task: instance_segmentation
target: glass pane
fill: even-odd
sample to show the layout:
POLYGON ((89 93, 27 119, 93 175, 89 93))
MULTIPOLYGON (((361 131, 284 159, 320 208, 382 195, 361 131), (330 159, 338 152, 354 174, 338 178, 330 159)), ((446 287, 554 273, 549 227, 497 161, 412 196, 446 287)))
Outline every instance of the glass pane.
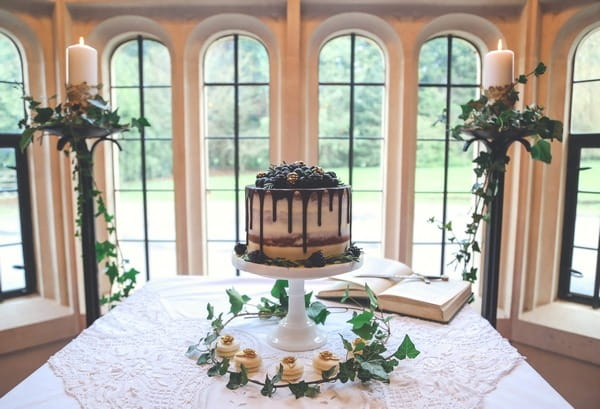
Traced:
POLYGON ((417 141, 417 163, 415 179, 415 191, 422 192, 443 192, 444 161, 444 141, 417 141))
POLYGON ((144 86, 155 86, 157 85, 170 86, 171 82, 171 67, 169 51, 164 45, 155 40, 143 39, 143 64, 144 86))
POLYGON ((118 142, 122 146, 122 150, 118 152, 118 169, 114 169, 118 172, 118 179, 120 183, 118 188, 123 189, 142 189, 141 167, 141 142, 138 140, 122 140, 118 142))
POLYGON ((475 175, 473 171, 471 159, 471 152, 463 152, 462 148, 462 144, 456 143, 450 143, 448 175, 448 191, 453 192, 470 192, 474 182, 475 182, 475 175))
POLYGON ((137 40, 131 40, 122 44, 115 50, 111 59, 111 86, 136 86, 140 84, 139 75, 139 70, 138 47, 137 40))
MULTIPOLYGON (((207 226, 207 240, 234 240, 236 231, 235 208, 235 194, 233 191, 229 192, 219 192, 207 191, 206 194, 207 201, 206 202, 207 216, 206 220, 207 226)), ((245 223, 244 218, 246 214, 240 214, 240 223, 245 223)), ((239 198, 243 200, 243 195, 239 198)))
POLYGON ((424 274, 440 274, 441 245, 415 245, 413 248, 413 256, 412 267, 414 271, 424 274))
POLYGON ((354 237, 352 237, 352 241, 354 242, 356 246, 362 249, 364 253, 370 256, 378 257, 382 257, 383 253, 382 246, 380 242, 374 243, 367 243, 359 241, 354 240, 354 237))
POLYGON ((248 82, 252 83, 257 82, 269 83, 269 62, 267 52, 263 44, 255 39, 245 36, 239 36, 238 43, 238 78, 239 82, 248 82))
POLYGON ((380 140, 360 140, 355 141, 354 152, 354 158, 353 179, 352 184, 354 190, 366 189, 367 190, 381 190, 383 187, 383 173, 381 165, 382 149, 380 140))
POLYGON ((231 86, 205 86, 205 104, 204 108, 205 112, 205 135, 208 137, 230 137, 234 135, 234 88, 231 86))
POLYGON ((205 54, 204 59, 204 82, 217 82, 234 83, 234 45, 233 36, 231 35, 216 40, 210 45, 205 54))
POLYGON ((586 36, 577 47, 574 68, 573 80, 577 81, 595 79, 600 79, 600 54, 598 51, 600 48, 600 29, 596 29, 586 36))
POLYGON ((577 198, 577 203, 575 227, 574 241, 574 245, 591 248, 598 248, 598 238, 600 231, 600 193, 578 193, 577 198))
POLYGON ((430 223, 429 220, 433 217, 440 223, 442 219, 442 205, 443 203, 441 194, 415 193, 415 209, 413 237, 414 243, 441 243, 442 233, 438 226, 438 222, 430 223))
POLYGON ((584 295, 593 296, 594 282, 596 274, 596 266, 598 255, 598 251, 594 250, 574 248, 573 250, 572 269, 578 272, 573 274, 571 274, 570 287, 571 292, 584 295))
POLYGON ((383 215, 383 194, 374 192, 361 192, 353 191, 352 199, 352 236, 367 241, 381 241, 382 237, 383 215))
POLYGON ((355 36, 355 47, 354 78, 355 82, 379 82, 383 83, 385 80, 385 67, 383 55, 381 48, 373 41, 367 38, 360 36, 355 36))
POLYGON ((232 139, 222 139, 220 140, 207 140, 208 183, 208 189, 233 189, 235 185, 234 176, 234 144, 232 139))
POLYGON ((236 244, 233 242, 210 242, 207 244, 208 260, 208 275, 210 277, 221 278, 234 277, 236 273, 231 261, 232 248, 236 244))
MULTIPOLYGON (((114 108, 118 108, 118 112, 121 118, 126 122, 130 121, 131 118, 137 118, 141 116, 140 106, 139 89, 137 88, 127 88, 123 89, 117 88, 112 88, 112 99, 111 104, 114 108)), ((121 135, 126 138, 138 137, 139 133, 136 129, 133 129, 121 135)))
POLYGON ((2 61, 2 71, 0 77, 0 81, 15 82, 21 83, 23 81, 20 55, 16 46, 12 40, 1 32, 0 35, 0 61, 2 61))
POLYGON ((422 46, 419 57, 419 83, 430 84, 447 84, 447 69, 448 49, 447 45, 448 41, 446 37, 440 37, 428 41, 422 46))
POLYGON ((350 80, 350 64, 351 44, 350 35, 340 36, 327 42, 321 49, 319 57, 319 82, 343 82, 348 83, 350 80))
POLYGON ((571 128, 571 133, 593 133, 600 132, 600 121, 598 121, 598 113, 597 96, 600 95, 600 81, 593 81, 595 82, 574 83, 572 89, 571 128))
MULTIPOLYGON (((175 240, 175 226, 174 203, 174 192, 147 192, 147 199, 148 223, 148 240, 175 240)), ((139 226, 140 231, 143 227, 143 224, 139 226)))
MULTIPOLYGON (((23 92, 21 86, 19 85, 0 83, 0 131, 5 132, 21 132, 18 127, 18 123, 24 116, 23 92)), ((3 63, 1 67, 5 67, 3 63)))
POLYGON ((473 99, 474 100, 479 98, 480 94, 479 88, 474 88, 467 87, 463 88, 451 88, 451 98, 449 110, 450 126, 453 127, 456 125, 465 123, 459 117, 462 111, 460 105, 464 104, 473 99))
POLYGON ((579 190, 596 192, 600 192, 600 148, 586 148, 581 148, 579 179, 578 186, 579 190))
POLYGON ((349 181, 348 164, 348 160, 349 144, 347 140, 335 140, 321 139, 319 142, 319 165, 326 171, 335 171, 338 177, 343 181, 347 183, 349 181))
MULTIPOLYGON (((447 202, 447 220, 452 223, 454 233, 459 240, 466 239, 466 235, 463 233, 465 230, 467 225, 471 220, 471 216, 474 203, 473 195, 470 193, 452 193, 448 195, 447 202)), ((447 241, 449 236, 447 233, 447 241)))
POLYGON ((384 95, 384 87, 380 86, 355 86, 354 93, 354 137, 359 138, 363 137, 368 138, 382 138, 382 133, 383 101, 384 95))
MULTIPOLYGON (((120 240, 130 240, 132 239, 139 240, 143 239, 144 230, 143 205, 143 201, 142 192, 115 192, 116 210, 116 218, 118 225, 118 235, 120 240)), ((128 253, 122 253, 125 254, 129 257, 128 253)))
POLYGON ((418 97, 417 135, 419 139, 428 138, 445 139, 445 121, 438 122, 443 114, 443 112, 446 107, 446 88, 442 87, 420 87, 418 97))
POLYGON ((472 44, 465 40, 454 37, 452 41, 451 78, 451 84, 479 84, 480 80, 480 59, 478 51, 472 44))
POLYGON ((23 266, 23 257, 21 243, 15 245, 3 247, 0 247, 0 280, 3 292, 14 290, 26 288, 25 275, 25 270, 19 267, 23 266))
POLYGON ((151 242, 149 245, 149 258, 151 277, 152 281, 158 278, 166 278, 173 277, 177 274, 176 247, 174 242, 151 242))
POLYGON ((350 119, 349 113, 350 101, 350 86, 319 86, 319 136, 348 138, 350 119))
POLYGON ((239 137, 249 136, 253 137, 260 136, 269 136, 269 86, 239 86, 239 103, 238 107, 239 115, 239 137))
MULTIPOLYGON (((152 126, 144 128, 144 133, 146 138, 172 138, 172 129, 171 88, 144 88, 144 104, 145 116, 152 126)), ((123 117, 129 122, 130 117, 123 117)))
MULTIPOLYGON (((269 138, 260 138, 262 139, 242 140, 239 141, 239 151, 240 177, 239 186, 241 188, 249 184, 254 184, 256 179, 256 174, 261 171, 266 171, 269 167, 269 138)), ((233 184, 229 187, 234 188, 233 184)))
POLYGON ((174 189, 173 178, 173 157, 171 140, 149 140, 145 141, 146 153, 146 183, 147 189, 174 189))
POLYGON ((144 243, 136 241, 134 242, 123 241, 122 237, 119 246, 122 252, 123 256, 127 263, 125 267, 126 269, 133 268, 140 272, 137 276, 138 289, 141 283, 147 282, 146 281, 145 248, 144 243))

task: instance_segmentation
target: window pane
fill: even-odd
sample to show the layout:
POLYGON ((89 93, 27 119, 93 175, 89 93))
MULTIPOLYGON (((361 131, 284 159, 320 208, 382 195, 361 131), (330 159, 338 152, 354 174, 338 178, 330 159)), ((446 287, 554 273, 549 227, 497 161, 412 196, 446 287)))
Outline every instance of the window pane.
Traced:
POLYGON ((415 179, 415 191, 422 192, 443 192, 444 158, 444 144, 436 141, 417 141, 417 163, 415 179))
POLYGON ((115 152, 118 157, 118 169, 114 169, 117 173, 118 171, 119 189, 142 189, 141 156, 141 144, 140 140, 123 140, 118 142, 123 149, 115 152))
POLYGON ((582 148, 581 152, 579 178, 579 190, 587 191, 600 192, 600 148, 582 148))
POLYGON ((174 205, 174 193, 171 191, 165 191, 161 192, 147 192, 148 210, 148 240, 175 240, 175 228, 174 205))
POLYGON ((382 131, 383 104, 384 91, 384 87, 378 86, 355 86, 354 95, 354 138, 380 138, 383 136, 382 131))
POLYGON ((349 180, 348 165, 348 160, 349 144, 347 140, 333 140, 321 139, 319 142, 319 164, 323 169, 336 171, 338 178, 340 178, 346 182, 349 180))
POLYGON ((2 61, 2 74, 0 78, 3 81, 21 83, 22 81, 22 71, 20 55, 18 50, 13 41, 4 34, 0 33, 0 61, 2 61))
POLYGON ((447 44, 448 42, 447 37, 440 37, 427 42, 422 46, 419 57, 419 83, 432 84, 445 84, 447 81, 447 63, 448 55, 447 44))
POLYGON ((350 63, 351 43, 350 36, 341 36, 328 41, 321 49, 319 57, 319 82, 343 82, 348 83, 350 80, 350 63))
POLYGON ((126 269, 133 268, 140 272, 137 277, 138 286, 146 281, 146 276, 145 249, 143 241, 124 241, 120 237, 119 245, 126 261, 126 269))
POLYGON ((479 54, 477 50, 472 44, 465 40, 454 37, 452 41, 451 79, 452 84, 479 84, 480 80, 480 68, 479 54))
POLYGON ((571 133, 591 133, 600 132, 600 121, 598 121, 598 113, 597 96, 600 95, 600 81, 593 81, 595 82, 573 83, 572 88, 571 126, 571 133))
POLYGON ((382 239, 381 235, 382 229, 378 226, 383 226, 383 194, 379 192, 363 192, 353 191, 352 198, 352 235, 365 241, 371 241, 380 242, 382 239))
POLYGON ((451 98, 449 110, 450 126, 453 127, 464 122, 458 118, 461 113, 461 105, 464 104, 470 100, 479 98, 479 88, 468 88, 452 88, 451 93, 451 98))
POLYGON ((172 144, 170 139, 166 140, 148 140, 145 142, 146 150, 146 183, 147 189, 166 189, 173 190, 174 186, 173 177, 173 161, 172 144))
POLYGON ((354 153, 353 186, 353 190, 381 190, 383 187, 383 173, 381 164, 382 148, 380 140, 361 140, 355 142, 354 153))
POLYGON ((207 152, 208 174, 208 189, 222 189, 224 188, 233 189, 235 185, 234 164, 234 143, 232 139, 221 139, 217 140, 207 140, 207 152))
MULTIPOLYGON (((157 41, 144 39, 143 45, 144 86, 166 86, 170 87, 171 81, 171 68, 169 51, 164 45, 157 41)), ((168 102, 163 100, 163 104, 170 109, 170 101, 168 102)))
POLYGON ((269 86, 240 86, 239 91, 239 133, 240 137, 249 136, 253 137, 258 136, 265 136, 269 135, 269 86))
POLYGON ((573 252, 572 269, 576 271, 576 273, 571 274, 570 287, 570 291, 574 293, 590 296, 593 296, 594 282, 596 274, 596 264, 598 256, 598 251, 596 250, 574 248, 573 252))
POLYGON ((21 133, 18 129, 18 122, 24 117, 24 107, 22 97, 23 95, 22 90, 20 85, 0 83, 0 131, 5 132, 16 132, 21 133))
POLYGON ((362 82, 378 82, 383 83, 385 80, 385 71, 383 55, 380 47, 373 41, 364 37, 356 36, 355 45, 354 80, 359 83, 362 82))
POLYGON ((255 183, 257 172, 264 171, 269 168, 269 142, 268 138, 260 138, 262 139, 240 140, 239 144, 240 178, 240 188, 246 185, 255 183))
POLYGON ((439 274, 440 269, 441 249, 440 245, 416 244, 413 247, 413 260, 412 265, 413 271, 423 274, 439 274))
POLYGON ((223 278, 235 276, 235 268, 233 267, 231 259, 232 249, 235 244, 232 240, 231 242, 210 242, 207 244, 208 262, 208 277, 216 277, 223 278))
POLYGON ((205 88, 205 128, 207 137, 230 137, 234 135, 234 106, 235 102, 234 95, 234 88, 230 86, 211 86, 205 88))
POLYGON ((432 217, 439 221, 442 221, 442 212, 443 208, 442 203, 442 193, 415 193, 414 239, 414 243, 422 243, 441 242, 442 234, 436 223, 430 223, 429 221, 432 217))
POLYGON ((239 82, 248 82, 252 83, 257 82, 261 82, 265 83, 269 81, 269 65, 268 56, 265 47, 258 41, 252 38, 245 36, 239 36, 239 48, 238 53, 239 59, 238 66, 243 68, 239 70, 239 82))
POLYGON ((152 267, 151 274, 152 272, 152 279, 173 277, 177 273, 176 248, 174 242, 150 242, 149 247, 149 252, 150 264, 152 267))
POLYGON ((138 47, 137 41, 129 41, 123 44, 116 49, 111 59, 111 66, 112 70, 111 75, 111 86, 136 86, 140 83, 139 78, 139 70, 138 47))
POLYGON ((234 45, 233 36, 227 36, 213 42, 206 51, 204 58, 204 81, 209 83, 213 82, 232 83, 234 80, 234 45))
POLYGON ((349 126, 350 88, 347 86, 319 86, 319 136, 330 137, 338 137, 347 138, 349 135, 349 126))
MULTIPOLYGON (((172 125, 171 120, 172 116, 171 105, 171 87, 165 87, 161 88, 144 88, 144 108, 145 116, 152 126, 144 128, 144 133, 146 138, 172 138, 172 125)), ((131 117, 125 117, 128 121, 131 117)), ((171 144, 171 141, 165 144, 171 144)))
MULTIPOLYGON (((112 99, 111 104, 116 108, 118 108, 118 113, 124 121, 128 121, 132 118, 137 118, 141 115, 140 106, 140 97, 138 88, 112 88, 112 99)), ((139 137, 139 132, 134 128, 123 134, 124 137, 128 138, 135 137, 139 137)), ((116 79, 121 78, 123 75, 117 75, 116 79)))
MULTIPOLYGON (((206 203, 207 209, 207 214, 216 216, 219 215, 219 217, 207 217, 207 240, 211 241, 218 240, 234 240, 236 231, 235 218, 235 191, 230 191, 226 192, 220 191, 215 192, 207 190, 206 195, 207 199, 206 203)), ((245 217, 243 212, 240 217, 245 217)), ((244 223, 243 219, 239 222, 244 223)), ((232 248, 229 249, 231 253, 232 248)))
POLYGON ((597 248, 598 244, 598 238, 600 231, 600 193, 579 193, 578 197, 575 223, 574 244, 576 246, 592 248, 597 248))
POLYGON ((25 275, 23 267, 23 256, 21 242, 14 245, 0 247, 0 280, 3 292, 14 290, 22 289, 26 287, 25 275))
MULTIPOLYGON (((143 211, 143 199, 142 192, 116 192, 116 213, 119 239, 124 240, 143 240, 143 228, 144 224, 143 211)), ((124 252, 125 257, 131 257, 124 252)), ((139 269, 138 264, 133 265, 139 269)))
POLYGON ((600 29, 596 29, 586 36, 577 47, 575 60, 573 77, 574 81, 578 81, 594 79, 600 79, 600 53, 597 51, 600 50, 600 29))
POLYGON ((417 135, 419 139, 426 138, 445 139, 445 122, 438 122, 446 105, 446 87, 420 87, 418 97, 417 135))

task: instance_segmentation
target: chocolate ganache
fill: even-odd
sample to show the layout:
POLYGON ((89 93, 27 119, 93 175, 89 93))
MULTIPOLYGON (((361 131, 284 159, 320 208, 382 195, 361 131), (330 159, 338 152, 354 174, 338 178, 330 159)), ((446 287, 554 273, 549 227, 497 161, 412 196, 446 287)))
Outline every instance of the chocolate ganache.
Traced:
POLYGON ((334 172, 325 172, 319 166, 307 166, 302 161, 270 167, 268 171, 259 173, 254 186, 250 185, 246 187, 246 227, 248 252, 259 250, 270 258, 283 258, 291 260, 303 260, 319 250, 326 258, 343 254, 350 243, 351 221, 351 187, 341 183, 334 172))

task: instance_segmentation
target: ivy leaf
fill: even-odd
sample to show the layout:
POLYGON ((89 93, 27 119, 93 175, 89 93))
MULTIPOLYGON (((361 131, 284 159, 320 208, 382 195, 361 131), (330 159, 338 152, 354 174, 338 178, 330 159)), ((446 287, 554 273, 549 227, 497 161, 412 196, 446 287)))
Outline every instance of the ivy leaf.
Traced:
POLYGON ((304 296, 305 308, 308 308, 310 306, 310 302, 313 294, 312 290, 311 292, 305 294, 304 296))
POLYGON ((350 359, 344 362, 340 362, 339 367, 338 379, 343 383, 350 381, 354 381, 356 377, 355 361, 354 359, 350 359))
POLYGON ((369 374, 372 379, 376 379, 383 382, 388 383, 389 381, 389 375, 385 370, 381 363, 366 361, 368 362, 360 362, 361 368, 369 374))
POLYGON ((272 297, 279 299, 283 294, 287 295, 286 289, 289 285, 287 280, 276 280, 276 281, 273 286, 270 293, 272 297))
POLYGON ((210 353, 204 353, 200 355, 197 360, 197 365, 201 365, 209 363, 211 357, 210 353))
POLYGON ((209 303, 207 303, 207 320, 212 320, 214 316, 214 307, 209 303))
POLYGON ((242 386, 245 386, 248 382, 247 370, 242 364, 240 372, 231 372, 230 375, 229 380, 226 386, 229 389, 233 390, 237 389, 242 386))
POLYGON ((551 151, 551 147, 548 141, 542 139, 538 139, 532 147, 531 150, 531 157, 536 160, 539 160, 545 163, 550 163, 552 158, 551 151))
POLYGON ((341 339, 345 350, 348 351, 352 351, 353 349, 353 348, 352 344, 348 341, 340 334, 341 339))
POLYGON ((335 365, 330 368, 326 370, 321 372, 322 379, 327 380, 334 376, 334 375, 337 370, 337 366, 335 365))
POLYGON ((517 80, 518 83, 525 84, 527 83, 527 76, 522 74, 521 76, 520 74, 517 80))
POLYGON ((418 351, 408 335, 405 336, 401 344, 393 355, 396 359, 397 358, 401 360, 407 358, 414 359, 421 353, 418 351))
POLYGON ((210 377, 218 376, 219 375, 223 375, 228 372, 227 371, 229 366, 229 359, 224 359, 224 360, 215 364, 215 365, 208 369, 207 374, 210 377))
POLYGON ((537 66, 534 71, 534 74, 536 77, 542 75, 546 72, 546 68, 547 68, 543 62, 540 62, 537 66))
POLYGON ((55 111, 51 108, 47 107, 45 108, 37 108, 35 109, 36 113, 36 115, 33 119, 33 121, 39 124, 43 124, 49 121, 52 117, 55 111))
POLYGON ((318 301, 311 303, 307 311, 307 316, 317 324, 324 324, 327 317, 330 313, 325 305, 318 301))
POLYGON ((305 392, 307 391, 308 387, 308 386, 305 381, 303 381, 293 384, 289 384, 289 388, 290 390, 294 395, 296 399, 298 399, 305 396, 305 392))
POLYGON ((364 311, 358 315, 355 311, 353 314, 353 318, 347 321, 349 323, 353 325, 352 331, 357 335, 362 338, 366 340, 371 340, 378 327, 377 322, 372 322, 373 316, 373 312, 369 311, 364 311))
POLYGON ((365 290, 368 296, 371 310, 374 310, 378 308, 378 301, 376 296, 372 290, 370 288, 366 282, 365 285, 365 290))
POLYGON ((19 145, 22 152, 24 152, 28 145, 32 142, 34 134, 36 130, 37 129, 29 127, 31 128, 26 128, 21 135, 19 142, 19 145))
POLYGON ((230 311, 233 315, 237 315, 240 311, 241 312, 244 306, 251 298, 246 295, 241 295, 233 288, 225 290, 229 297, 230 307, 230 311))
POLYGON ((345 303, 349 298, 350 297, 349 290, 349 285, 347 285, 345 289, 344 293, 341 299, 340 300, 341 303, 345 303))

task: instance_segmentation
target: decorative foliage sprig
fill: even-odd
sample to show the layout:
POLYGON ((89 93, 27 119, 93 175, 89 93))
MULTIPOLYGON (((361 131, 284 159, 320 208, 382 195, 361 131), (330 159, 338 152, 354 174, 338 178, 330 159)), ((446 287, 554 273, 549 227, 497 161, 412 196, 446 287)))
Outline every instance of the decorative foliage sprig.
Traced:
MULTIPOLYGON (((73 152, 76 159, 73 163, 73 179, 80 175, 92 177, 92 154, 95 147, 100 141, 118 142, 110 137, 114 133, 127 131, 132 127, 139 130, 151 124, 144 118, 133 118, 130 123, 122 123, 118 110, 112 110, 107 102, 98 94, 92 95, 90 87, 86 83, 67 87, 67 102, 56 104, 56 96, 50 98, 49 102, 55 101, 53 106, 42 107, 42 103, 29 96, 24 97, 28 108, 23 119, 19 123, 19 127, 23 129, 20 140, 20 147, 23 152, 33 141, 36 135, 40 140, 45 133, 58 135, 57 150, 62 151, 68 156, 73 152), (96 140, 89 149, 87 140, 96 140)), ((100 299, 101 304, 108 304, 109 308, 128 295, 135 286, 138 272, 135 268, 125 269, 126 260, 122 257, 116 238, 116 229, 113 216, 108 212, 100 190, 94 188, 90 194, 96 202, 95 217, 102 217, 106 225, 109 238, 95 245, 97 264, 104 262, 104 268, 110 284, 110 293, 100 299)), ((77 197, 77 208, 76 225, 80 230, 82 221, 84 203, 87 198, 80 185, 76 185, 77 197)))
MULTIPOLYGON (((451 129, 451 136, 458 140, 465 140, 463 134, 470 137, 466 142, 463 150, 467 150, 471 143, 478 140, 485 145, 486 150, 481 150, 473 161, 475 165, 474 170, 477 180, 470 190, 475 197, 475 202, 470 221, 464 230, 465 238, 459 239, 455 234, 451 221, 437 226, 449 232, 449 241, 458 245, 458 249, 451 262, 462 265, 463 279, 474 282, 478 271, 473 255, 481 251, 477 235, 482 220, 488 221, 490 205, 498 193, 499 175, 503 174, 509 161, 507 150, 513 142, 519 142, 524 146, 534 160, 550 163, 552 159, 550 141, 557 140, 562 142, 563 125, 561 121, 551 119, 543 114, 544 108, 538 105, 529 105, 519 111, 513 107, 519 99, 519 93, 516 89, 518 84, 526 84, 531 76, 539 77, 545 73, 546 67, 541 61, 532 72, 518 76, 513 83, 503 87, 492 87, 484 92, 478 100, 472 100, 460 106, 462 111, 458 118, 464 122, 451 129)), ((436 218, 430 218, 430 222, 436 222, 436 218)))
MULTIPOLYGON (((395 352, 389 353, 385 345, 391 334, 391 315, 386 316, 378 310, 377 298, 368 286, 365 286, 369 299, 369 307, 365 309, 346 307, 357 310, 347 322, 352 325, 352 332, 359 337, 351 343, 340 334, 344 348, 347 352, 347 359, 328 370, 322 371, 320 379, 310 381, 282 382, 283 366, 279 365, 279 370, 272 376, 266 375, 263 381, 250 378, 247 369, 242 365, 238 371, 230 369, 230 360, 226 358, 220 360, 216 353, 216 343, 226 325, 238 317, 256 317, 260 318, 281 317, 287 313, 287 281, 277 280, 270 294, 279 300, 279 303, 261 297, 261 303, 256 306, 257 312, 248 312, 250 297, 240 294, 234 289, 226 290, 230 305, 229 317, 225 319, 222 312, 216 316, 213 305, 207 304, 207 319, 212 322, 209 332, 196 344, 190 346, 187 351, 187 356, 196 359, 197 365, 210 365, 207 371, 208 376, 229 376, 227 388, 234 390, 251 383, 260 386, 262 396, 272 397, 278 389, 287 388, 296 398, 305 397, 315 397, 320 391, 320 385, 326 383, 357 381, 366 382, 373 380, 389 383, 391 373, 401 360, 408 358, 415 358, 420 354, 407 334, 395 352)), ((310 302, 311 292, 305 296, 308 316, 317 323, 324 323, 330 311, 320 302, 310 302)), ((348 291, 343 299, 348 301, 348 291)))

